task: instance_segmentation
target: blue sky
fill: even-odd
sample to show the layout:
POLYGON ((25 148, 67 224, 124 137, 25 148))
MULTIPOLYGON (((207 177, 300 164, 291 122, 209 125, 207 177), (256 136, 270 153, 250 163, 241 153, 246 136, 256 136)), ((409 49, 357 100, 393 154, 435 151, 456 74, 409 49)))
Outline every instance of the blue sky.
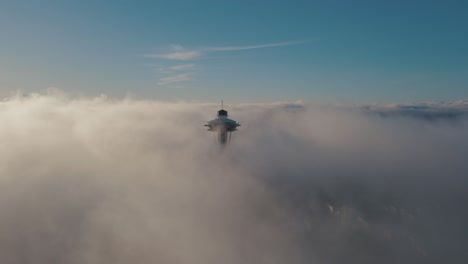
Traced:
POLYGON ((136 97, 163 100, 210 101, 255 102, 303 100, 342 102, 404 102, 468 99, 468 1, 207 1, 105 1, 101 0, 25 1, 0 1, 0 96, 4 97, 19 89, 26 93, 41 91, 53 86, 72 94, 87 95, 106 94, 117 97, 131 95, 136 97))

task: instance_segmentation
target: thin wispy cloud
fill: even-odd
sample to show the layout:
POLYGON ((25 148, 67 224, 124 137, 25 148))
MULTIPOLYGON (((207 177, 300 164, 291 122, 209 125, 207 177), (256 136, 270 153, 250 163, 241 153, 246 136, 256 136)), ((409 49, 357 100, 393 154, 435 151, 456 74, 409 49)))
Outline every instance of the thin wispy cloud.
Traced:
POLYGON ((161 78, 158 83, 158 85, 165 85, 177 83, 189 81, 191 73, 186 73, 182 74, 178 74, 178 75, 161 78))
POLYGON ((180 65, 177 65, 169 67, 169 69, 178 71, 183 70, 188 70, 193 68, 194 66, 194 64, 184 64, 180 65))
MULTIPOLYGON (((145 54, 144 57, 148 58, 181 61, 191 61, 199 58, 209 53, 218 52, 240 51, 247 50, 260 49, 295 45, 303 43, 306 41, 287 41, 283 42, 278 42, 255 45, 231 46, 215 46, 201 47, 189 49, 185 48, 181 44, 176 44, 169 46, 165 53, 145 54)), ((190 80, 191 71, 194 67, 196 65, 192 63, 183 64, 163 67, 158 68, 160 73, 169 74, 173 71, 186 71, 186 73, 176 75, 162 78, 156 83, 161 86, 168 86, 166 85, 182 82, 186 82, 190 80)))
POLYGON ((200 57, 201 53, 198 51, 182 51, 178 52, 174 52, 165 54, 145 54, 144 56, 148 58, 159 58, 171 60, 191 60, 200 57))
POLYGON ((286 42, 281 42, 271 43, 256 45, 234 46, 206 47, 192 49, 190 50, 184 48, 180 45, 171 45, 169 53, 157 54, 145 54, 145 57, 150 58, 158 58, 172 60, 192 60, 201 57, 204 53, 222 51, 236 51, 256 49, 269 48, 275 47, 288 46, 300 44, 306 41, 288 41, 286 42))
POLYGON ((265 44, 257 45, 237 46, 233 46, 215 47, 208 47, 203 50, 210 51, 237 51, 244 50, 257 49, 274 47, 287 46, 299 44, 303 42, 304 41, 298 42, 300 41, 290 41, 286 42, 282 42, 265 44))

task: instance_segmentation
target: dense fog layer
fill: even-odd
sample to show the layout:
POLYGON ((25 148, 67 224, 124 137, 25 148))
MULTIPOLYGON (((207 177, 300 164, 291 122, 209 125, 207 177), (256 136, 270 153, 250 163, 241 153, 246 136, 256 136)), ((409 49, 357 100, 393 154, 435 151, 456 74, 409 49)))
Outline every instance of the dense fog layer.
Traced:
POLYGON ((232 105, 226 107, 231 117, 243 124, 226 147, 219 146, 213 133, 207 132, 203 124, 214 117, 218 106, 213 104, 173 103, 127 99, 115 100, 104 97, 73 99, 54 94, 11 97, 0 104, 0 263, 188 263, 192 264, 247 263, 466 263, 468 259, 468 121, 464 102, 443 107, 443 111, 454 111, 455 115, 442 115, 439 107, 335 107, 296 103, 232 105))

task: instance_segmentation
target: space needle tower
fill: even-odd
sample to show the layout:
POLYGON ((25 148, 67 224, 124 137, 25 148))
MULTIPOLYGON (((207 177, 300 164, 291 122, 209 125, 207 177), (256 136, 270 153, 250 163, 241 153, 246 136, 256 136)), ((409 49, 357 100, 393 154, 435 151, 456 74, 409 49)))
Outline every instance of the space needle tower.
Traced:
POLYGON ((221 110, 218 111, 217 118, 207 122, 206 126, 208 127, 208 131, 216 132, 218 137, 218 142, 223 145, 228 144, 226 143, 230 142, 232 132, 237 130, 237 126, 242 126, 236 121, 228 118, 228 113, 227 111, 223 109, 223 100, 221 103, 221 110))

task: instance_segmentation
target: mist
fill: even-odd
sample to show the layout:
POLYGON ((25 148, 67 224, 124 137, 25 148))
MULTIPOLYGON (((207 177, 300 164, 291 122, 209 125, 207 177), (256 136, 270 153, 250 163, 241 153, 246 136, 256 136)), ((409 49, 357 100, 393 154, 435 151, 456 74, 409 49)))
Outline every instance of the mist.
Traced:
POLYGON ((219 105, 181 102, 177 103, 133 99, 91 98, 73 98, 53 93, 11 97, 0 102, 0 210, 0 263, 9 263, 282 263, 465 263, 468 259, 468 192, 468 122, 466 102, 418 106, 366 106, 348 107, 301 103, 239 104, 226 106, 230 116, 242 124, 227 147, 218 146, 214 135, 202 125, 214 117, 219 105))

